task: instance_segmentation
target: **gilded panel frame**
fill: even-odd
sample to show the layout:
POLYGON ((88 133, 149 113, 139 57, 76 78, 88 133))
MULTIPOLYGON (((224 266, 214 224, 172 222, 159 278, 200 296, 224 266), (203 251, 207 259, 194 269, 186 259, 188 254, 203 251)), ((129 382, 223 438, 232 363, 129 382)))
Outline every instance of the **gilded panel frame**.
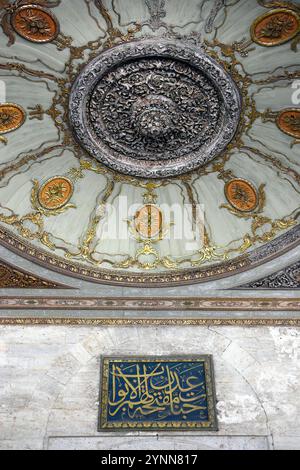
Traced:
POLYGON ((99 403, 100 403, 98 418, 98 432, 121 432, 136 431, 140 432, 174 431, 204 431, 214 432, 218 431, 217 413, 216 406, 217 401, 216 396, 215 377, 214 373, 213 356, 202 354, 203 355, 147 356, 101 356, 101 363, 99 403), (106 426, 107 422, 105 417, 108 400, 108 374, 109 362, 116 360, 118 361, 133 362, 141 361, 146 362, 177 362, 175 361, 184 362, 204 362, 207 397, 207 404, 209 419, 207 422, 197 422, 192 426, 180 421, 180 425, 172 422, 168 425, 163 425, 163 423, 159 426, 154 422, 145 424, 143 423, 138 424, 134 422, 130 425, 110 426, 106 426))

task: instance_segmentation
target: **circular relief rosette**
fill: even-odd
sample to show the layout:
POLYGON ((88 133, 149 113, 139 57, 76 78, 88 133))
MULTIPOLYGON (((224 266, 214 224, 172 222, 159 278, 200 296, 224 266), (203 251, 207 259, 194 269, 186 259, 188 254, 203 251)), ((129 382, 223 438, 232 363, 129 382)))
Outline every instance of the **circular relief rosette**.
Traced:
POLYGON ((113 170, 138 177, 158 178, 176 176, 186 173, 206 164, 220 154, 233 139, 238 127, 241 110, 241 101, 239 91, 234 81, 220 65, 196 46, 179 41, 163 39, 153 39, 122 44, 102 53, 84 68, 73 87, 70 99, 70 119, 75 135, 82 146, 95 158, 113 170))

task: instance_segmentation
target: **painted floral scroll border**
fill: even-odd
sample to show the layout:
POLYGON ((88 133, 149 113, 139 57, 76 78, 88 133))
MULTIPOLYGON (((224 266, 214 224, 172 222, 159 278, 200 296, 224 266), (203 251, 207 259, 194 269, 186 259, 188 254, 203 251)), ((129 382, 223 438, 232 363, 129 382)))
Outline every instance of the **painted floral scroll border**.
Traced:
POLYGON ((189 269, 171 272, 161 272, 154 274, 136 273, 123 273, 106 270, 98 270, 80 265, 79 263, 63 260, 58 256, 50 254, 46 251, 24 242, 20 237, 1 227, 0 230, 0 244, 13 251, 34 262, 47 268, 60 273, 92 282, 113 285, 145 287, 165 287, 207 282, 220 279, 238 274, 263 264, 291 250, 300 244, 300 226, 299 224, 282 235, 278 237, 267 245, 258 248, 249 254, 243 255, 236 259, 225 263, 221 265, 214 265, 200 269, 189 269))

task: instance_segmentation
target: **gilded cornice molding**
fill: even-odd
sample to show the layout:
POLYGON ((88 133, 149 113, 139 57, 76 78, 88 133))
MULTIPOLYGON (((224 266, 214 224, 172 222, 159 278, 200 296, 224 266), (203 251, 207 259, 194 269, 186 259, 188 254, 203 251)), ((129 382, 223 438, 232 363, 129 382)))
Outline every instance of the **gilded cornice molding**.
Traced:
POLYGON ((109 270, 98 270, 92 267, 87 267, 73 261, 62 259, 55 255, 49 253, 45 250, 39 249, 25 242, 18 236, 0 227, 0 244, 17 253, 22 252, 22 256, 54 271, 74 277, 97 283, 113 285, 149 287, 178 286, 201 283, 219 279, 243 272, 263 264, 291 250, 299 245, 300 239, 300 225, 298 225, 275 239, 267 245, 255 249, 252 253, 238 257, 237 259, 227 261, 220 265, 213 265, 202 268, 195 268, 183 270, 166 272, 162 272, 155 274, 128 272, 121 273, 117 271, 109 270))

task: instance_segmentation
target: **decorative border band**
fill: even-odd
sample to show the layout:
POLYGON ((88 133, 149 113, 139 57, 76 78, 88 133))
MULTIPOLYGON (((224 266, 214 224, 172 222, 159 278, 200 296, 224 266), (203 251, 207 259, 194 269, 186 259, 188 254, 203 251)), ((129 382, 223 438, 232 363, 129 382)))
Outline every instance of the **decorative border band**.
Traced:
POLYGON ((149 319, 117 318, 0 318, 0 326, 79 326, 128 327, 139 326, 143 327, 164 326, 225 326, 248 327, 300 327, 300 319, 250 319, 238 319, 220 318, 214 319, 210 318, 192 319, 188 318, 182 319, 159 319, 155 318, 149 319))
POLYGON ((93 311, 97 310, 110 311, 210 311, 255 311, 259 312, 268 311, 281 311, 300 312, 300 298, 248 298, 242 297, 238 298, 224 297, 220 298, 214 297, 175 297, 170 298, 166 297, 158 298, 148 297, 105 297, 101 298, 89 297, 34 297, 30 296, 22 297, 2 296, 0 299, 0 310, 68 310, 66 311, 74 310, 93 311))
POLYGON ((119 272, 107 270, 98 270, 84 266, 75 262, 66 261, 42 249, 39 249, 32 245, 27 244, 19 237, 8 230, 0 226, 0 244, 22 256, 30 260, 47 268, 60 273, 92 282, 113 285, 144 287, 152 288, 157 287, 182 286, 188 284, 194 284, 211 281, 238 274, 265 263, 297 247, 300 242, 300 223, 283 235, 277 238, 265 246, 258 248, 247 255, 243 255, 234 260, 229 261, 221 265, 214 265, 200 269, 183 270, 176 272, 163 272, 154 274, 119 272))

